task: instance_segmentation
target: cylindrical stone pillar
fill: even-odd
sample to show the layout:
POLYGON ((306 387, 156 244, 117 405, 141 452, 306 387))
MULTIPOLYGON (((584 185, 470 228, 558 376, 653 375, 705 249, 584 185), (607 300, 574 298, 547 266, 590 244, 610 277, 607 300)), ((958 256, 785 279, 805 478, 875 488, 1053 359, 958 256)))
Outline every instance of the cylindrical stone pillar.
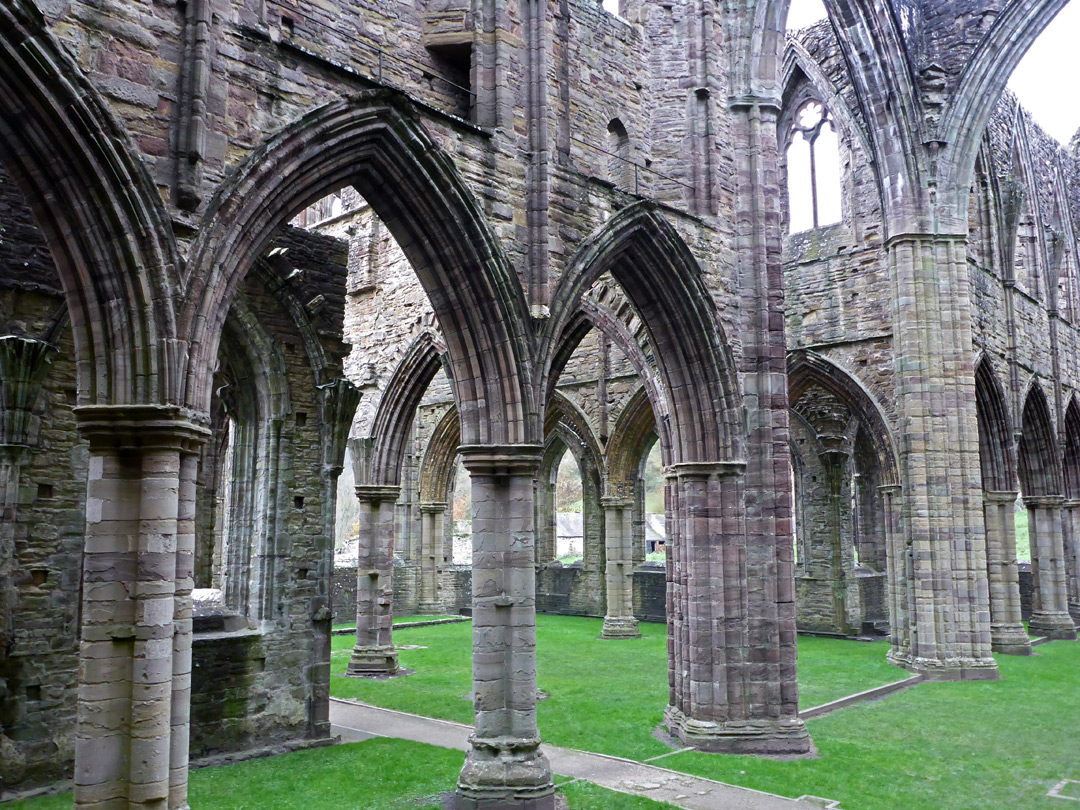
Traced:
POLYGON ((669 502, 674 508, 674 548, 668 557, 670 574, 669 657, 672 699, 665 712, 665 724, 684 744, 708 751, 745 754, 800 754, 810 751, 810 738, 799 715, 795 661, 794 589, 791 548, 777 549, 775 545, 750 546, 746 541, 743 464, 736 462, 673 464, 677 492, 669 502), (776 568, 784 562, 786 576, 778 576, 776 568))
POLYGON ((1015 536, 1014 511, 1017 491, 983 491, 990 598, 992 648, 995 652, 1030 656, 1032 650, 1029 637, 1022 624, 1015 536))
POLYGON ((638 622, 633 613, 633 499, 603 498, 600 503, 604 511, 607 604, 601 638, 608 639, 639 638, 638 622))
POLYGON ((1070 499, 1063 501, 1063 520, 1067 585, 1068 611, 1075 624, 1080 625, 1080 499, 1070 499))
POLYGON ((355 677, 372 677, 394 675, 398 670, 398 656, 392 642, 393 598, 393 550, 395 519, 395 503, 400 494, 400 487, 386 486, 358 485, 355 490, 360 505, 358 551, 356 643, 345 674, 355 677))
POLYGON ((900 485, 887 485, 879 488, 883 501, 887 574, 890 633, 890 648, 886 658, 893 664, 903 666, 910 661, 910 620, 907 606, 910 605, 907 551, 905 547, 905 535, 900 526, 900 503, 902 491, 900 485))
POLYGON ((193 617, 192 590, 194 586, 196 486, 200 456, 193 452, 183 452, 180 457, 179 491, 176 554, 176 588, 174 596, 174 617, 171 740, 169 810, 184 810, 188 807, 187 796, 189 749, 192 658, 192 631, 193 617))
POLYGON ((91 408, 77 410, 81 429, 90 442, 83 577, 82 630, 75 746, 75 807, 184 808, 187 773, 186 747, 189 686, 190 612, 186 616, 189 637, 185 640, 183 607, 177 615, 177 580, 179 559, 181 605, 190 603, 195 463, 194 449, 207 432, 176 417, 175 409, 150 407, 119 410, 91 408), (182 759, 174 753, 184 746, 182 759))
POLYGON ((1059 496, 1027 496, 1024 502, 1028 510, 1032 555, 1032 568, 1035 593, 1032 616, 1029 622, 1029 631, 1051 638, 1076 640, 1076 627, 1068 612, 1062 523, 1062 509, 1063 499, 1059 496))
POLYGON ((446 502, 420 503, 421 525, 420 556, 420 587, 418 613, 425 615, 438 615, 446 612, 445 606, 439 598, 438 587, 438 576, 443 554, 444 519, 447 507, 446 502))
POLYGON ((535 587, 534 547, 535 537, 534 483, 543 448, 529 445, 464 446, 459 449, 472 479, 473 534, 473 669, 475 725, 467 758, 457 784, 457 810, 554 810, 554 787, 550 766, 541 751, 536 716, 535 587))

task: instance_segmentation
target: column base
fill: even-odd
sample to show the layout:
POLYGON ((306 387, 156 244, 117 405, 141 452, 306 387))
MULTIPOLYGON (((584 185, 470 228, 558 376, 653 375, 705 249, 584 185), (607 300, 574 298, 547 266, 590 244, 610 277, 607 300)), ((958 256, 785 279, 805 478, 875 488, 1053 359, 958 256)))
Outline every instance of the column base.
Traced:
POLYGON ((1017 623, 999 625, 991 625, 991 647, 994 652, 1013 655, 1032 655, 1030 640, 1022 624, 1017 623))
POLYGON ((638 621, 635 617, 617 616, 605 616, 601 636, 602 639, 621 639, 640 638, 641 636, 638 627, 638 621))
POLYGON ((1076 626, 1072 618, 1066 613, 1049 613, 1035 612, 1029 622, 1029 632, 1038 635, 1057 640, 1076 640, 1077 636, 1076 626))
POLYGON ((748 755, 797 755, 814 753, 814 746, 802 720, 798 718, 731 721, 706 721, 688 717, 676 707, 670 705, 665 709, 664 722, 671 735, 679 739, 683 744, 705 752, 748 755))
POLYGON ((1074 623, 1080 629, 1080 600, 1075 602, 1070 602, 1068 608, 1068 612, 1074 623))
POLYGON ((358 646, 354 648, 345 674, 350 677, 373 677, 394 675, 398 673, 398 654, 393 646, 362 647, 358 646))
POLYGON ((436 601, 420 601, 417 606, 417 613, 420 615, 445 615, 447 612, 447 608, 442 602, 436 601))
POLYGON ((902 656, 889 654, 886 659, 891 663, 915 674, 922 675, 927 681, 974 681, 997 680, 1001 677, 993 657, 983 658, 948 658, 944 660, 902 656))
POLYGON ((471 747, 459 778, 454 806, 456 810, 555 810, 555 789, 550 765, 539 749, 540 738, 479 738, 474 736, 470 738, 471 747))

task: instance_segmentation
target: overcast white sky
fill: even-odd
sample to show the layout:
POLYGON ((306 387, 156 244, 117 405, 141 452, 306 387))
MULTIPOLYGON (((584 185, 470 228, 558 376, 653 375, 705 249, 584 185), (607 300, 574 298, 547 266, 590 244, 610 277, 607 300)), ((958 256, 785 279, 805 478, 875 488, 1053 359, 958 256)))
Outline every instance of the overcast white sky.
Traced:
MULTIPOLYGON (((1067 144, 1080 125, 1080 105, 1077 101, 1077 87, 1074 83, 1080 80, 1080 0, 1068 4, 1051 23, 1020 64, 1009 82, 1009 86, 1043 129, 1063 144, 1067 144)), ((825 10, 821 0, 792 0, 788 20, 789 29, 802 28, 825 17, 825 10)))

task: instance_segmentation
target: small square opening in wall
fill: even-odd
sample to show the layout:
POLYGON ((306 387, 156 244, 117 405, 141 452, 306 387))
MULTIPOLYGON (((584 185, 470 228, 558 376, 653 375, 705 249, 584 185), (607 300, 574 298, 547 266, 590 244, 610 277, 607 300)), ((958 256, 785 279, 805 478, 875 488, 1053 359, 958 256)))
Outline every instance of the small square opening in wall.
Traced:
POLYGON ((305 427, 307 419, 307 414, 304 412, 297 412, 295 416, 295 423, 297 427, 305 427))
POLYGON ((36 498, 37 501, 50 500, 54 498, 54 486, 50 484, 38 484, 36 498))
POLYGON ((28 701, 39 702, 42 698, 41 685, 33 684, 35 685, 27 685, 26 690, 26 697, 28 701))
POLYGON ((307 579, 308 575, 308 568, 299 568, 298 571, 298 579, 307 579))
POLYGON ((31 582, 35 587, 39 587, 45 584, 48 578, 48 571, 45 569, 33 569, 31 572, 31 582))
POLYGON ((294 496, 294 504, 295 508, 300 509, 304 507, 305 500, 303 496, 294 496))

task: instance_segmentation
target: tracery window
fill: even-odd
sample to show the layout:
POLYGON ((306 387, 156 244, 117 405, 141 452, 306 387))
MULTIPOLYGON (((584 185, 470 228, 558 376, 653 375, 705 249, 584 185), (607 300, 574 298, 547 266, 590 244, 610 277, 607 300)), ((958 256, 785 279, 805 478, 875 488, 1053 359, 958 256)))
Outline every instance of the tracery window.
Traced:
POLYGON ((838 139, 830 112, 823 103, 815 99, 811 99, 802 104, 792 122, 787 153, 787 171, 790 232, 798 232, 837 222, 842 219, 841 200, 841 176, 838 139))

